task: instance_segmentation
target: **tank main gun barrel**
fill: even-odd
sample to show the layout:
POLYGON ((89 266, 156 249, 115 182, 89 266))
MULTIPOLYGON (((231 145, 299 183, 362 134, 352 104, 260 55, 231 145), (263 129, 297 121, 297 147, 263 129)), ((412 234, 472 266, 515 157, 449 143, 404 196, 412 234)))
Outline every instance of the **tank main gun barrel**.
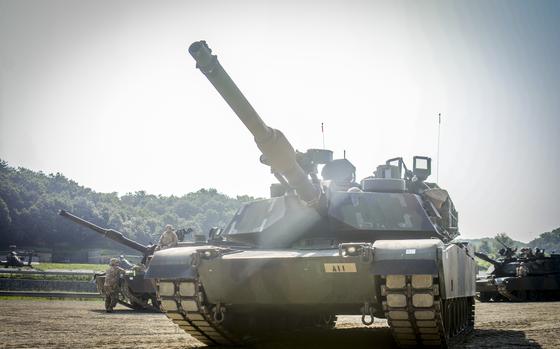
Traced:
POLYGON ((510 250, 512 250, 512 248, 508 246, 502 241, 499 238, 495 237, 495 240, 507 249, 510 250))
POLYGON ((102 228, 92 223, 74 215, 64 210, 60 210, 59 215, 68 219, 78 224, 86 227, 106 237, 119 243, 129 247, 140 252, 145 255, 150 253, 151 249, 147 246, 141 244, 127 238, 121 233, 115 230, 102 228))
POLYGON ((490 263, 495 266, 497 266, 501 264, 501 263, 491 258, 487 255, 483 253, 477 252, 475 252, 475 256, 485 261, 490 263))
POLYGON ((204 40, 192 43, 188 51, 197 63, 196 67, 204 74, 252 134, 258 147, 263 154, 274 171, 281 173, 287 180, 290 186, 295 189, 301 199, 309 203, 315 203, 320 198, 320 190, 314 186, 307 174, 296 161, 296 154, 293 147, 281 132, 266 125, 221 65, 204 40))

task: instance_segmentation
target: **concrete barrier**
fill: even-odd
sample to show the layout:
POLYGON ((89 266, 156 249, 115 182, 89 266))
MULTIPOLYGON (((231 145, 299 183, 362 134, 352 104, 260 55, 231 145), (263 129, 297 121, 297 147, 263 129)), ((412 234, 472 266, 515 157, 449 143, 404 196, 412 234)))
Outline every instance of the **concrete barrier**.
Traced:
POLYGON ((11 291, 54 291, 77 292, 95 292, 97 291, 95 283, 91 282, 66 280, 38 280, 22 279, 0 278, 0 290, 11 291))
POLYGON ((59 298, 63 299, 68 298, 83 299, 98 298, 102 298, 101 294, 95 293, 88 293, 80 292, 76 293, 70 292, 37 292, 15 291, 4 291, 0 290, 0 296, 6 296, 29 297, 54 298, 59 298))
POLYGON ((53 275, 81 276, 92 276, 96 273, 91 270, 45 270, 47 271, 32 269, 10 268, 0 268, 0 274, 8 274, 31 275, 40 275, 44 276, 53 275))

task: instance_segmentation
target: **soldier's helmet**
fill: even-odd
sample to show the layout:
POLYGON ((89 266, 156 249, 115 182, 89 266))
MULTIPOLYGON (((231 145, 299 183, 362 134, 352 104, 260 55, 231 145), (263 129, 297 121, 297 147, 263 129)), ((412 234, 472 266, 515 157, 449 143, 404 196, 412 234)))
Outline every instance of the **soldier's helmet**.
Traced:
POLYGON ((119 264, 119 260, 116 258, 111 258, 109 264, 111 266, 117 266, 119 264))
POLYGON ((169 224, 167 224, 165 228, 165 231, 173 231, 173 226, 169 224))

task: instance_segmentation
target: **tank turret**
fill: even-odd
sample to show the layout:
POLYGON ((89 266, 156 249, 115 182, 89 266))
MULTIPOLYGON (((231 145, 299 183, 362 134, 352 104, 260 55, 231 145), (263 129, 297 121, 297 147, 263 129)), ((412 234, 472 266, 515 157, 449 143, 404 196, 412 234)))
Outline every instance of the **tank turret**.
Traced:
POLYGON ((192 43, 188 50, 197 63, 197 67, 205 75, 252 134, 259 149, 263 154, 263 162, 271 166, 272 170, 286 179, 289 186, 295 189, 300 198, 310 204, 318 203, 321 193, 319 187, 313 184, 308 175, 296 160, 296 152, 285 136, 280 131, 266 125, 218 61, 217 56, 211 54, 211 50, 204 40, 192 43))

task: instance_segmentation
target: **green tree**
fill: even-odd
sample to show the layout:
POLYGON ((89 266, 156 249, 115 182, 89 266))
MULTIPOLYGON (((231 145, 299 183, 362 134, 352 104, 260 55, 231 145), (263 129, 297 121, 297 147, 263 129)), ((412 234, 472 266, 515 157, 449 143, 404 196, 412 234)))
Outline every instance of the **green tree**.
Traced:
POLYGON ((505 246, 512 248, 516 245, 513 239, 509 237, 506 233, 499 233, 494 237, 493 244, 493 249, 495 250, 499 250, 505 246))
POLYGON ((486 254, 490 254, 492 252, 492 248, 490 245, 489 241, 486 239, 484 240, 482 240, 479 249, 479 251, 486 254))
POLYGON ((192 227, 198 234, 205 233, 213 226, 224 226, 243 203, 253 199, 247 196, 232 198, 220 193, 215 188, 203 189, 179 197, 171 196, 152 195, 140 190, 134 193, 128 193, 120 197, 115 193, 98 193, 82 186, 59 173, 48 175, 23 168, 12 168, 5 161, 0 159, 0 245, 6 247, 11 244, 27 246, 70 246, 79 248, 88 247, 107 247, 115 245, 91 231, 66 220, 57 215, 58 210, 65 209, 102 227, 107 227, 120 231, 126 236, 145 244, 157 241, 165 225, 171 224, 178 228, 192 227))
POLYGON ((553 252, 560 253, 560 227, 552 231, 543 233, 537 238, 531 241, 529 245, 534 248, 544 248, 548 253, 553 252))
POLYGON ((12 223, 8 206, 2 198, 0 196, 0 226, 8 226, 12 223))

